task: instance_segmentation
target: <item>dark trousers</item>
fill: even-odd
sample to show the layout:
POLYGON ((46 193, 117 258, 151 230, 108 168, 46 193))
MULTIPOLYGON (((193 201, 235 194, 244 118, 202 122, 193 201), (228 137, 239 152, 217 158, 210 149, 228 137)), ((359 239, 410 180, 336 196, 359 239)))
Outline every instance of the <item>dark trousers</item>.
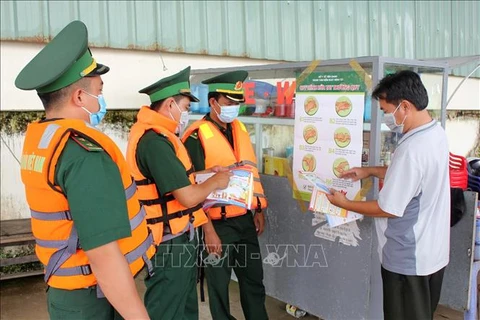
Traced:
POLYGON ((144 298, 144 302, 149 315, 152 320, 198 320, 198 305, 196 285, 197 275, 196 259, 198 254, 197 247, 197 238, 189 242, 188 233, 160 244, 155 255, 151 260, 153 264, 155 273, 152 277, 145 278, 146 290, 144 298))
POLYGON ((432 319, 440 298, 441 289, 445 267, 431 275, 423 276, 412 276, 404 275, 388 271, 382 267, 381 271, 383 283, 383 298, 384 320, 423 320, 432 319))
POLYGON ((97 298, 97 291, 95 287, 75 290, 66 290, 49 287, 47 293, 47 301, 49 316, 50 320, 63 320, 67 319, 84 320, 92 319, 107 320, 112 320, 123 319, 108 301, 106 298, 97 298))
POLYGON ((255 226, 253 220, 253 216, 249 213, 241 216, 227 219, 226 221, 220 220, 214 220, 213 225, 222 243, 223 252, 222 259, 218 264, 206 263, 206 268, 205 272, 207 281, 210 309, 213 320, 219 320, 236 319, 230 314, 229 295, 229 285, 231 277, 231 270, 233 268, 238 279, 241 305, 246 320, 263 320, 268 319, 265 306, 265 289, 263 283, 263 272, 261 254, 255 226))

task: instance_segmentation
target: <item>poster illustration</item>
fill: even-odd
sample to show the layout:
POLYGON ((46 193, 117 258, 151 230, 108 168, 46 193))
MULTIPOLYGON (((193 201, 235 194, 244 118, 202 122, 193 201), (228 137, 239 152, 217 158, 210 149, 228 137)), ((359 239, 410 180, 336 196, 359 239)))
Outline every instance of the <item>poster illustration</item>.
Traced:
POLYGON ((296 98, 295 127, 293 169, 295 182, 299 192, 295 193, 304 201, 310 201, 315 186, 298 172, 312 172, 321 179, 328 187, 344 192, 349 199, 353 199, 360 189, 360 182, 354 182, 340 178, 342 173, 353 167, 360 167, 363 144, 363 123, 365 91, 363 80, 354 72, 319 72, 311 73, 303 83, 297 85, 296 98))

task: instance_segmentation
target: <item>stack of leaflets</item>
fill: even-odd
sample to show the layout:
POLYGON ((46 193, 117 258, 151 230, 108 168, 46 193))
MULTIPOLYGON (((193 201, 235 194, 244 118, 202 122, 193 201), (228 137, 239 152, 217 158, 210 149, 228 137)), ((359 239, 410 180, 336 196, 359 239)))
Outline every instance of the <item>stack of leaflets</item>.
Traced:
MULTIPOLYGON (((220 190, 215 190, 208 195, 202 208, 207 211, 210 207, 215 206, 233 205, 248 209, 251 209, 253 194, 253 173, 247 170, 241 169, 230 170, 233 175, 230 178, 227 188, 220 190)), ((198 184, 202 183, 216 173, 205 173, 203 174, 197 174, 195 180, 198 184)))
POLYGON ((300 176, 306 179, 313 184, 314 188, 312 192, 311 200, 309 206, 309 210, 325 214, 330 227, 335 227, 361 218, 362 215, 354 212, 348 211, 332 204, 327 198, 326 194, 331 194, 330 190, 326 183, 314 173, 308 172, 300 172, 300 176))

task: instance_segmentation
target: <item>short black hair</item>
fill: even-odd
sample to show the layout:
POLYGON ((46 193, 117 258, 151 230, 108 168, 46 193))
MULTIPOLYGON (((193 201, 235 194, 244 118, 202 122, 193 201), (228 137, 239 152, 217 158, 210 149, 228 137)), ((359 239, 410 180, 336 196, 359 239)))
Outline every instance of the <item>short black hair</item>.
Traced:
POLYGON ((221 93, 217 92, 209 92, 208 95, 208 101, 212 98, 214 98, 217 102, 222 96, 226 96, 221 93))
POLYGON ((417 110, 424 110, 428 104, 428 96, 427 91, 421 80, 420 76, 415 72, 408 70, 404 70, 396 73, 385 76, 377 85, 372 93, 372 97, 378 100, 383 99, 388 103, 398 105, 402 100, 406 100, 413 104, 417 110))
POLYGON ((90 81, 84 80, 89 78, 85 77, 72 84, 58 90, 52 92, 44 93, 37 93, 46 111, 53 109, 57 104, 61 104, 72 92, 74 90, 80 88, 85 90, 89 89, 90 81))
MULTIPOLYGON (((163 103, 166 99, 167 99, 171 97, 167 97, 167 98, 156 101, 150 104, 150 108, 155 111, 158 111, 163 103)), ((172 96, 175 101, 176 102, 178 103, 183 97, 187 97, 186 96, 180 94, 172 96)))

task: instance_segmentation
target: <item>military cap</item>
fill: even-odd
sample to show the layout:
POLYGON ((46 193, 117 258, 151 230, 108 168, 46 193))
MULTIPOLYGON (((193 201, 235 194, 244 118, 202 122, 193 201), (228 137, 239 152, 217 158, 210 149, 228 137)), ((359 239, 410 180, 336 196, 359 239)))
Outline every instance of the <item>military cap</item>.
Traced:
POLYGON ((190 75, 190 66, 175 74, 165 78, 161 79, 153 84, 140 90, 139 93, 144 93, 149 95, 151 103, 171 97, 177 95, 182 95, 188 97, 191 101, 195 102, 199 102, 199 99, 192 94, 190 88, 190 83, 189 79, 190 75))
POLYGON ((243 82, 248 76, 248 71, 238 70, 240 71, 234 71, 222 74, 206 80, 202 81, 203 84, 207 84, 209 89, 209 93, 213 93, 215 92, 222 93, 228 98, 234 101, 240 102, 244 101, 244 97, 243 82))
POLYGON ((84 77, 91 76, 102 75, 109 71, 109 67, 96 63, 88 46, 88 32, 84 23, 80 21, 73 21, 62 30, 26 65, 18 75, 15 81, 16 87, 23 90, 36 90, 41 94, 56 91, 70 85, 84 77))

